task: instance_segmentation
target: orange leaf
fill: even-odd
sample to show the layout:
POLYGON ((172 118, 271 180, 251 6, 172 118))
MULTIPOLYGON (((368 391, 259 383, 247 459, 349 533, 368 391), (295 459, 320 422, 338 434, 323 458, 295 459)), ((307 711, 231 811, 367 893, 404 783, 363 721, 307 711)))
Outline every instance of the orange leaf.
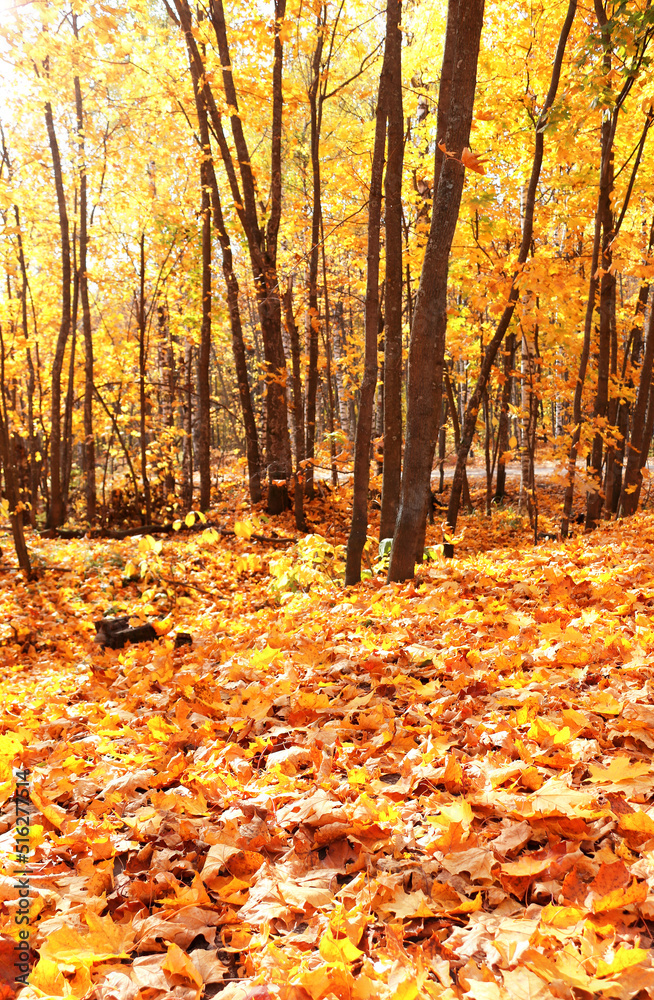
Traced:
POLYGON ((172 975, 179 976, 192 982, 199 987, 203 987, 203 979, 190 957, 184 953, 177 944, 171 943, 168 947, 168 951, 162 966, 163 970, 168 972, 172 975))
POLYGON ((478 173, 484 175, 485 171, 479 154, 473 154, 467 147, 462 150, 461 161, 465 167, 478 173))

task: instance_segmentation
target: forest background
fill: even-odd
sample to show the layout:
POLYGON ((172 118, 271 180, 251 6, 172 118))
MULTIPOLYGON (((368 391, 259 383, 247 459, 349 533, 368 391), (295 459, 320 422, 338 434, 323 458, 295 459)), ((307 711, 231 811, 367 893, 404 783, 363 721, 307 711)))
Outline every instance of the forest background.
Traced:
POLYGON ((537 442, 546 443, 566 486, 560 533, 567 535, 575 488, 585 501, 588 530, 603 516, 634 513, 654 423, 649 397, 653 343, 646 337, 653 237, 647 139, 652 120, 650 55, 653 16, 648 3, 485 5, 473 16, 438 2, 387 7, 279 2, 273 8, 153 3, 19 4, 3 15, 2 223, 2 440, 5 491, 23 567, 30 571, 20 523, 60 528, 68 518, 93 527, 148 523, 196 506, 207 510, 225 458, 240 455, 252 501, 278 514, 293 491, 297 526, 304 527, 303 499, 314 496, 316 462, 335 485, 340 470, 352 471, 357 427, 353 513, 345 577, 358 580, 366 535, 370 456, 383 468, 380 538, 396 536, 390 577, 407 578, 422 555, 432 461, 458 455, 444 541, 453 536, 473 438, 485 459, 488 508, 504 496, 506 460, 521 456, 521 497, 538 537, 533 465, 537 442), (401 486, 403 424, 406 428, 404 479, 401 486))

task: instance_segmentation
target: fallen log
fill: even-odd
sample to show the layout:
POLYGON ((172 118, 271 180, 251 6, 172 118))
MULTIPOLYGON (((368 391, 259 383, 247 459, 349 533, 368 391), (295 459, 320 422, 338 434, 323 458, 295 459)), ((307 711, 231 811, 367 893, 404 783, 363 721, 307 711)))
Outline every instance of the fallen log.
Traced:
MULTIPOLYGON (((121 616, 114 618, 104 618, 94 622, 96 633, 94 642, 104 648, 118 649, 132 643, 138 643, 157 640, 158 634, 153 625, 149 623, 129 627, 130 616, 121 616)), ((179 632, 175 637, 175 648, 192 643, 192 636, 188 633, 179 632)))
MULTIPOLYGON (((100 528, 82 529, 72 529, 52 528, 44 529, 38 533, 40 537, 48 539, 60 538, 65 539, 98 538, 121 539, 143 535, 179 534, 210 529, 225 537, 235 537, 235 531, 210 522, 203 523, 197 522, 191 526, 183 525, 176 530, 171 523, 142 525, 130 528, 118 530, 100 528)), ((259 534, 252 534, 249 539, 270 544, 293 544, 297 542, 297 538, 291 537, 267 536, 259 534)))

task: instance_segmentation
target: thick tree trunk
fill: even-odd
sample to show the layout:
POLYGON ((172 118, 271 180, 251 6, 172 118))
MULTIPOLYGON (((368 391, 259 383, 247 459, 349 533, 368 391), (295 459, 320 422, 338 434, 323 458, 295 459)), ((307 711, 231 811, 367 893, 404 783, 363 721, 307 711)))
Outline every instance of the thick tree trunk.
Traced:
MULTIPOLYGON (((464 167, 452 158, 443 158, 439 149, 435 164, 435 176, 439 182, 435 186, 431 225, 414 313, 409 358, 407 400, 407 426, 400 503, 389 569, 389 580, 403 580, 413 576, 415 562, 421 553, 428 508, 431 468, 441 412, 442 384, 445 343, 449 254, 457 222, 464 178, 464 167)), ((444 67, 457 65, 456 87, 451 86, 446 111, 443 89, 447 74, 442 75, 439 109, 442 101, 447 119, 447 131, 438 140, 444 140, 445 147, 460 156, 463 149, 468 146, 474 99, 480 39, 483 22, 484 0, 449 0, 444 67)))
POLYGON ((69 223, 63 181, 63 175, 59 147, 55 131, 52 107, 50 102, 45 103, 45 119, 52 159, 58 208, 62 273, 61 284, 61 318, 52 366, 51 383, 51 420, 50 453, 51 484, 50 489, 50 505, 47 522, 47 527, 57 527, 64 523, 66 514, 61 481, 61 379, 66 343, 70 332, 71 314, 71 265, 69 223))
POLYGON ((402 429, 402 207, 401 199, 404 143, 403 125, 401 38, 401 0, 388 0, 387 36, 386 40, 387 64, 386 97, 388 121, 388 150, 385 183, 386 281, 385 294, 384 381, 384 456, 380 526, 380 538, 392 537, 396 521, 401 477, 402 429))

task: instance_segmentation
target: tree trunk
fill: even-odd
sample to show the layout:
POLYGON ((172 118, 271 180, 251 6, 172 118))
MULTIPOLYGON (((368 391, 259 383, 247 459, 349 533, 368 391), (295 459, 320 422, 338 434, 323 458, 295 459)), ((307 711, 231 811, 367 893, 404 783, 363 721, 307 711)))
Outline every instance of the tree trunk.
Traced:
POLYGON ((213 188, 214 223, 222 248, 222 266, 226 284, 234 363, 244 427, 248 470, 248 485, 251 503, 256 504, 262 501, 261 481, 261 464, 258 433, 250 388, 239 303, 239 286, 233 267, 233 258, 230 239, 224 222, 217 184, 213 188))
POLYGON ((330 451, 331 481, 334 487, 338 486, 338 474, 335 460, 336 452, 336 434, 334 381, 332 375, 332 359, 330 311, 325 248, 325 239, 321 216, 321 247, 323 282, 324 312, 325 321, 324 326, 324 341, 326 366, 325 377, 327 388, 327 414, 330 451))
POLYGON ((285 325, 289 336, 292 366, 293 409, 295 448, 294 490, 294 502, 295 522, 297 529, 303 531, 307 530, 304 512, 304 471, 306 466, 305 462, 304 415, 300 359, 301 355, 299 334, 293 311, 292 292, 292 283, 290 280, 284 297, 285 315, 285 325))
POLYGON ((193 348, 192 344, 187 344, 182 365, 183 373, 183 397, 184 401, 183 420, 184 425, 183 442, 181 495, 183 506, 190 511, 193 503, 193 480, 194 472, 192 424, 193 420, 192 383, 193 357, 193 348))
MULTIPOLYGON (((281 329, 281 308, 277 270, 277 246, 282 204, 281 146, 283 97, 282 84, 283 49, 280 33, 287 0, 275 0, 275 24, 272 84, 273 106, 270 153, 271 171, 269 210, 265 231, 259 225, 257 210, 257 191, 248 148, 238 110, 238 102, 231 66, 224 11, 222 0, 210 0, 210 15, 215 32, 222 69, 223 83, 230 112, 230 119, 243 191, 241 195, 231 154, 223 133, 220 115, 212 98, 208 100, 210 114, 234 198, 235 206, 245 232, 252 263, 263 341, 266 370, 266 449, 269 482, 268 511, 272 514, 282 513, 287 504, 287 482, 291 467, 290 441, 288 430, 286 394, 286 368, 281 329)), ((175 0, 176 7, 188 6, 187 0, 175 0)), ((210 89, 205 82, 205 93, 210 96, 210 89)))
MULTIPOLYGON (((455 450, 457 453, 460 445, 460 432, 459 409, 454 398, 450 375, 447 366, 443 367, 443 378, 448 402, 452 417, 453 430, 455 450)), ((470 495, 467 472, 464 468, 463 477, 463 485, 462 496, 464 505, 470 514, 474 511, 470 495)))
POLYGON ((627 459, 618 510, 618 516, 631 516, 636 512, 642 483, 642 469, 649 445, 646 426, 646 416, 648 409, 648 403, 651 399, 652 374, 654 366, 654 300, 654 296, 650 296, 650 304, 644 354, 640 372, 640 380, 636 400, 633 411, 631 436, 628 446, 627 459))
POLYGON ((203 152, 203 165, 210 188, 213 213, 213 224, 221 244, 223 273, 226 285, 234 361, 245 434, 249 490, 252 503, 259 503, 261 499, 261 467, 258 436, 249 382, 239 303, 239 285, 234 271, 231 241, 225 224, 212 154, 209 121, 212 102, 203 66, 192 31, 192 23, 188 5, 177 4, 188 52, 189 64, 193 84, 201 145, 203 152))
POLYGON ((521 413, 520 421, 521 431, 521 477, 519 506, 521 510, 527 507, 531 527, 534 528, 534 502, 535 480, 534 470, 538 405, 539 401, 536 387, 539 369, 538 362, 537 333, 532 339, 524 328, 521 340, 521 413))
POLYGON ((613 257, 612 246, 615 235, 613 213, 611 203, 614 185, 613 149, 614 128, 609 117, 602 123, 602 162, 603 166, 598 209, 602 227, 602 241, 600 258, 599 339, 597 357, 597 385, 593 413, 595 429, 590 460, 589 475, 594 487, 587 493, 585 531, 589 531, 598 526, 604 499, 601 492, 601 475, 604 438, 603 432, 609 396, 610 354, 612 315, 615 304, 615 276, 610 270, 613 257))
MULTIPOLYGON (((435 162, 435 185, 431 224, 414 312, 409 356, 407 402, 407 426, 400 503, 389 568, 389 580, 403 580, 413 576, 415 562, 421 554, 427 516, 431 470, 441 410, 443 367, 444 363, 449 255, 458 217, 465 170, 454 158, 444 157, 438 146, 435 162)), ((459 155, 468 144, 474 100, 480 39, 483 22, 484 0, 450 0, 448 7, 448 24, 439 99, 439 118, 442 104, 448 128, 444 134, 445 147, 459 155), (456 87, 447 85, 446 65, 451 75, 455 63, 458 70, 456 87)))
MULTIPOLYGON (((650 282, 646 279, 641 282, 631 329, 629 335, 623 361, 622 379, 630 390, 634 388, 634 371, 639 362, 643 342, 641 320, 645 315, 650 289, 650 282)), ((615 470, 613 478, 611 494, 607 493, 607 501, 613 514, 617 514, 623 483, 623 467, 632 408, 629 398, 620 402, 617 419, 619 439, 614 458, 615 470)), ((648 261, 654 245, 654 218, 650 226, 647 251, 644 260, 648 261)))
POLYGON ((388 121, 388 150, 385 183, 386 281, 385 296, 384 377, 384 456, 380 526, 380 538, 392 537, 396 521, 401 477, 402 429, 402 207, 401 199, 404 145, 402 87, 401 32, 401 0, 388 0, 386 48, 387 56, 386 102, 388 121))
POLYGON ((343 362, 345 355, 346 340, 344 310, 343 302, 340 298, 335 304, 334 311, 336 330, 333 341, 335 368, 335 377, 340 427, 348 441, 352 436, 352 429, 350 425, 350 412, 348 396, 343 376, 343 362))
POLYGON ((202 229, 202 317, 200 343, 198 355, 198 415, 199 425, 198 448, 198 464, 200 475, 200 506, 203 511, 209 509, 211 501, 211 473, 210 426, 211 410, 209 372, 211 344, 212 302, 212 288, 211 259, 212 255, 211 234, 211 204, 208 162, 205 158, 201 165, 201 182, 202 186, 201 207, 202 229))
MULTIPOLYGON (((365 356, 355 440, 352 515, 346 558, 345 585, 350 586, 361 580, 361 559, 367 535, 368 518, 367 514, 370 471, 370 451, 377 372, 379 313, 379 275, 382 183, 384 162, 386 123, 385 89, 387 72, 387 47, 381 72, 378 96, 368 207, 367 273, 365 307, 365 356)), ((392 0, 387 1, 387 40, 389 22, 392 23, 392 0)))
MULTIPOLYGON (((87 169, 85 156, 84 115, 83 101, 79 76, 75 75, 74 80, 78 141, 80 192, 79 268, 78 275, 79 292, 82 309, 82 325, 85 349, 85 379, 83 413, 84 429, 83 457, 84 487, 86 506, 86 519, 90 526, 96 521, 96 510, 95 447, 93 421, 94 364, 92 326, 88 287, 87 261, 88 239, 87 179, 87 169)), ((79 38, 77 15, 72 14, 72 23, 75 39, 79 38)))
POLYGON ((146 412, 147 403, 145 383, 147 359, 146 331, 147 323, 145 304, 145 235, 142 231, 139 246, 139 288, 137 298, 137 314, 139 345, 139 385, 141 474, 144 499, 144 508, 141 513, 144 525, 152 523, 151 497, 147 468, 147 435, 146 412))
POLYGON ((319 376, 318 366, 319 351, 318 272, 320 247, 321 219, 320 133, 322 113, 322 102, 319 97, 322 55, 325 35, 324 31, 327 13, 326 4, 319 4, 316 19, 316 37, 311 66, 311 79, 308 91, 310 114, 310 142, 312 185, 311 249, 309 256, 308 279, 308 356, 306 410, 306 445, 305 450, 307 462, 305 491, 311 499, 314 494, 314 468, 316 425, 316 405, 319 376))
MULTIPOLYGON (((628 206, 650 124, 649 116, 644 127, 621 210, 617 222, 613 226, 613 207, 611 201, 613 186, 613 146, 620 111, 632 87, 651 37, 647 30, 637 42, 632 68, 614 102, 609 116, 605 115, 602 125, 600 177, 590 282, 583 345, 573 407, 574 431, 568 458, 568 485, 565 492, 561 531, 562 538, 567 537, 572 509, 577 454, 582 428, 582 394, 590 350, 591 329, 597 289, 600 284, 600 336, 598 366, 598 381, 593 415, 602 423, 608 402, 608 376, 610 360, 611 303, 613 296, 612 285, 615 277, 607 271, 602 271, 600 282, 597 277, 601 246, 603 264, 611 265, 613 244, 618 234, 628 206)), ((591 457, 591 473, 596 479, 596 488, 588 493, 585 530, 590 531, 598 522, 603 502, 599 486, 603 445, 601 427, 596 427, 591 457)), ((603 67, 607 77, 611 70, 611 23, 607 17, 602 0, 595 0, 594 6, 605 48, 603 67)))
POLYGON ((515 362, 515 334, 510 333, 506 339, 502 390, 498 432, 498 463, 495 493, 493 499, 496 504, 502 504, 506 494, 506 453, 509 449, 509 405, 511 397, 512 382, 513 378, 512 374, 515 362))
POLYGON ((19 493, 13 451, 11 444, 5 389, 6 384, 5 375, 5 348, 1 325, 0 327, 0 457, 4 471, 6 497, 9 507, 9 517, 15 549, 20 569, 22 570, 26 580, 32 580, 32 572, 31 563, 24 536, 22 511, 19 507, 19 493))
POLYGON ((522 238, 518 256, 517 268, 514 273, 507 303, 494 334, 486 349, 476 386, 468 402, 462 429, 460 446, 450 496, 447 517, 450 533, 455 531, 459 510, 464 470, 474 434, 479 407, 495 358, 512 318, 519 295, 518 281, 521 276, 530 251, 532 239, 536 196, 544 152, 544 131, 548 121, 549 113, 557 92, 563 58, 568 37, 577 8, 577 0, 570 0, 565 20, 561 32, 556 52, 550 86, 535 128, 535 144, 532 168, 526 199, 522 238))
POLYGON ((61 318, 52 366, 51 383, 51 412, 50 465, 51 471, 50 504, 47 521, 47 527, 58 527, 63 524, 66 514, 61 481, 61 379, 66 343, 70 332, 71 312, 71 266, 69 224, 63 181, 63 177, 60 153, 55 130, 51 102, 45 102, 45 119, 53 165, 59 220, 62 274, 61 283, 61 318))

